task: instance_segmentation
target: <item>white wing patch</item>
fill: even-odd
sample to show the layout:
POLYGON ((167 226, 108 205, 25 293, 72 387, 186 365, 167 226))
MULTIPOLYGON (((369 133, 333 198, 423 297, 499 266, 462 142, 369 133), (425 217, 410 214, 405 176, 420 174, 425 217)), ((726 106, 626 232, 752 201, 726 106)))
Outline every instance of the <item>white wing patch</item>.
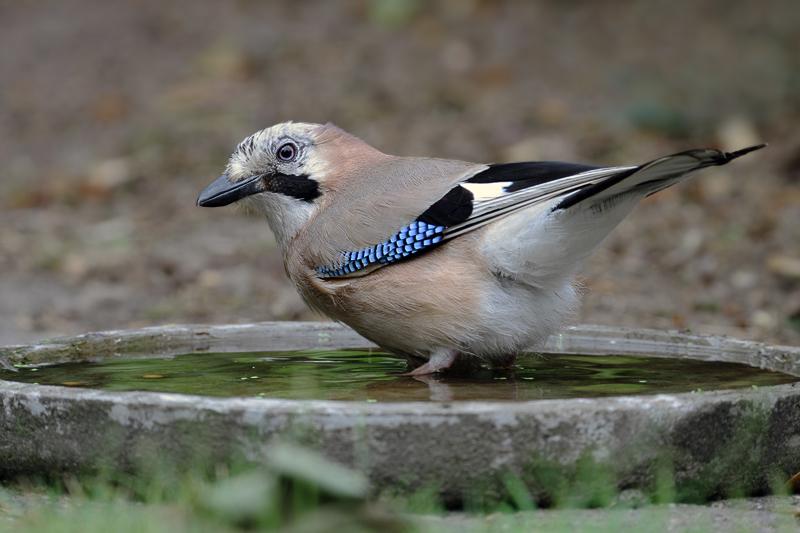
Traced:
POLYGON ((514 182, 508 181, 503 182, 477 183, 462 182, 461 185, 472 193, 475 201, 482 201, 496 198, 506 193, 505 188, 511 185, 514 182))

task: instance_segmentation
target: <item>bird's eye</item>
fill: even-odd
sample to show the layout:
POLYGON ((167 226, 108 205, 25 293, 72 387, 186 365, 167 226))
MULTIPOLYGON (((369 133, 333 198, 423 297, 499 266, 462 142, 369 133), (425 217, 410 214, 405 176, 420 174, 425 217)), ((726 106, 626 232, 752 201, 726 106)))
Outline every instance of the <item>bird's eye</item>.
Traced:
POLYGON ((288 142, 283 144, 277 149, 276 154, 278 159, 285 162, 289 162, 294 160, 296 158, 298 153, 298 149, 297 145, 291 142, 288 142))

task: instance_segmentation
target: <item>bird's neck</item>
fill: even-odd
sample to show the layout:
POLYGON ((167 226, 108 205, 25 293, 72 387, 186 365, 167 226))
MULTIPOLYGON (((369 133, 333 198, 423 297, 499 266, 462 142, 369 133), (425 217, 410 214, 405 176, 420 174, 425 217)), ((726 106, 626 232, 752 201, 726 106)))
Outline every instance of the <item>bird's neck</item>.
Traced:
POLYGON ((268 224, 274 235, 284 257, 289 245, 293 239, 310 218, 313 212, 313 206, 305 201, 279 194, 261 194, 257 205, 254 206, 258 212, 265 216, 268 224))

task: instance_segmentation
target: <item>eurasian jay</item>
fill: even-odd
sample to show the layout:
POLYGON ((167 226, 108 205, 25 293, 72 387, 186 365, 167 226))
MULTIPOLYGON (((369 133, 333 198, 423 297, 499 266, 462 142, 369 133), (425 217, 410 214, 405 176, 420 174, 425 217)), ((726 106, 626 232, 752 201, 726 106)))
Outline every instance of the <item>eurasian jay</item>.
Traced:
POLYGON ((580 296, 574 280, 581 263, 641 199, 678 182, 695 170, 725 163, 765 145, 759 145, 728 153, 711 149, 690 150, 634 166, 603 167, 551 161, 483 164, 452 160, 387 155, 333 125, 285 122, 260 131, 242 140, 231 156, 224 173, 201 192, 196 203, 209 208, 241 201, 265 216, 282 254, 286 272, 307 304, 342 323, 389 351, 423 363, 409 374, 422 375, 444 370, 460 358, 473 358, 493 364, 509 363, 518 352, 541 346, 575 310, 580 296))

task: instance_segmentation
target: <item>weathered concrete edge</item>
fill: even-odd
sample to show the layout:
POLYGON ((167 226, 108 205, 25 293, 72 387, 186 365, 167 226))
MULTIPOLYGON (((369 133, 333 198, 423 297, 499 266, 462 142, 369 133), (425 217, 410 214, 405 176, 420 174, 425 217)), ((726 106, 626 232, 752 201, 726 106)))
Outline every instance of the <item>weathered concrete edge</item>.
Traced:
POLYGON ((523 472, 534 461, 548 461, 570 467, 586 456, 611 464, 623 485, 637 487, 651 482, 654 468, 669 449, 677 476, 690 477, 702 471, 709 459, 724 453, 738 427, 749 424, 755 412, 763 445, 757 452, 756 484, 764 484, 772 468, 789 472, 800 467, 800 387, 788 385, 745 391, 725 391, 702 394, 492 403, 487 402, 368 404, 356 402, 303 401, 234 398, 220 399, 169 394, 83 391, 78 402, 70 389, 14 383, 0 390, 0 471, 29 473, 92 468, 105 464, 134 466, 148 451, 167 461, 190 456, 195 449, 220 461, 239 455, 254 461, 264 457, 270 443, 287 437, 308 443, 329 457, 362 470, 370 477, 376 490, 410 491, 429 486, 439 487, 444 494, 455 497, 480 484, 495 483, 506 472, 523 472))
MULTIPOLYGON (((267 342, 272 350, 363 348, 376 348, 373 344, 341 324, 329 322, 265 322, 239 325, 172 325, 126 330, 114 330, 48 340, 37 344, 0 347, 0 365, 29 364, 53 364, 116 357, 150 356, 157 354, 168 356, 187 352, 230 351, 262 350, 267 342)), ((686 357, 695 359, 728 361, 800 375, 800 348, 767 344, 718 336, 694 335, 682 332, 586 325, 568 327, 549 339, 544 351, 556 353, 621 354, 639 354, 660 357, 686 357)))

